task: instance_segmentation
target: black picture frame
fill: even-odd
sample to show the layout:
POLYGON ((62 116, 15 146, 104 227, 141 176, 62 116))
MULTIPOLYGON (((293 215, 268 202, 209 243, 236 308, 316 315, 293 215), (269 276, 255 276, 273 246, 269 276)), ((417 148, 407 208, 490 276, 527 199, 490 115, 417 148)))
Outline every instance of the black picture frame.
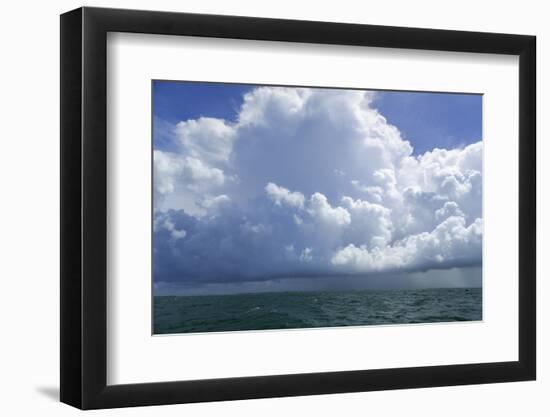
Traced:
POLYGON ((82 409, 90 409, 336 393, 534 380, 536 376, 536 142, 536 38, 532 36, 273 19, 95 8, 84 7, 61 15, 61 335, 61 401, 82 409), (517 55, 519 59, 519 327, 519 361, 436 366, 231 378, 118 385, 107 385, 107 261, 107 182, 106 41, 108 32, 120 32, 345 45, 517 55))

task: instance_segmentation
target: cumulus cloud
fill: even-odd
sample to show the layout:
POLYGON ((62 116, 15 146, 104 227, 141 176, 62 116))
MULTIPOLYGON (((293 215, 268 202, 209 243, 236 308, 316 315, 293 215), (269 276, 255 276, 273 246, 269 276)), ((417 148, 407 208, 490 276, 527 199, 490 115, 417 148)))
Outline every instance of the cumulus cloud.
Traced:
POLYGON ((304 195, 298 192, 291 192, 287 189, 270 182, 266 185, 265 190, 270 198, 278 205, 286 204, 292 207, 302 208, 304 204, 304 195))
POLYGON ((155 191, 161 194, 169 194, 175 192, 177 187, 184 187, 196 191, 222 186, 225 180, 224 173, 221 169, 211 167, 199 159, 191 157, 181 157, 176 154, 155 150, 153 155, 154 163, 155 191))
POLYGON ((235 136, 235 130, 224 121, 213 118, 202 117, 197 120, 191 120, 179 122, 175 129, 177 137, 183 147, 189 155, 202 161, 209 162, 218 162, 227 161, 231 153, 233 140, 235 136))
POLYGON ((339 206, 337 207, 332 207, 323 194, 316 192, 311 196, 309 204, 309 214, 321 223, 331 225, 338 227, 349 225, 351 222, 351 217, 348 211, 344 208, 339 206))
POLYGON ((358 272, 367 271, 397 270, 405 268, 413 270, 433 268, 439 265, 469 266, 478 262, 481 251, 482 235, 482 224, 480 219, 466 227, 464 217, 451 216, 440 224, 432 231, 410 236, 389 246, 377 246, 370 250, 366 245, 357 246, 351 244, 337 251, 331 260, 332 264, 342 268, 346 271, 351 268, 358 272))
POLYGON ((372 92, 297 88, 260 87, 247 92, 235 122, 205 117, 180 122, 172 129, 175 146, 170 151, 154 150, 155 225, 154 248, 155 279, 159 281, 216 282, 336 274, 362 274, 474 265, 481 264, 482 220, 482 141, 457 149, 434 149, 421 155, 414 155, 412 145, 377 111, 375 98, 372 92))
POLYGON ((154 225, 155 230, 162 228, 169 233, 170 238, 175 241, 176 240, 183 239, 188 233, 183 229, 178 229, 169 217, 166 217, 161 220, 157 219, 154 225))

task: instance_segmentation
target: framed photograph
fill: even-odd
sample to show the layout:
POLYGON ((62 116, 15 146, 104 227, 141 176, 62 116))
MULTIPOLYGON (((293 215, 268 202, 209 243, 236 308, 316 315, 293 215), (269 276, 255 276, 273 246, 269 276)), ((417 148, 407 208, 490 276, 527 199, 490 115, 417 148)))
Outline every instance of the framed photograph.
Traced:
POLYGON ((85 7, 61 15, 61 402, 87 409, 533 380, 536 374, 535 37, 531 36, 227 16, 92 8, 85 7))

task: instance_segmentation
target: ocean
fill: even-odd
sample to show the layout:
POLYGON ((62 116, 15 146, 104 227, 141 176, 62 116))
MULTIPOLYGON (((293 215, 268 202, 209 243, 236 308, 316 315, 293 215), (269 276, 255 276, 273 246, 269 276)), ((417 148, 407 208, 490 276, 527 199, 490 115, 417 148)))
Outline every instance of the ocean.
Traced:
POLYGON ((482 319, 482 292, 480 288, 453 288, 447 289, 369 290, 253 293, 229 295, 173 296, 154 296, 154 334, 217 332, 252 330, 285 329, 394 324, 445 322, 466 321, 478 321, 482 319))

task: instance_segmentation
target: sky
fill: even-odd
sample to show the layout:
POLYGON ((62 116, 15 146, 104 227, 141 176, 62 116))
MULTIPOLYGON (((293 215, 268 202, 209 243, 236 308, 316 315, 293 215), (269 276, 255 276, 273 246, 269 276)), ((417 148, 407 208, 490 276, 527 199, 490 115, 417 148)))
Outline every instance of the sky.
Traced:
POLYGON ((397 288, 479 286, 481 282, 482 219, 481 215, 482 95, 283 87, 212 83, 153 81, 153 107, 154 208, 153 267, 155 295, 304 290, 327 288, 397 288))

